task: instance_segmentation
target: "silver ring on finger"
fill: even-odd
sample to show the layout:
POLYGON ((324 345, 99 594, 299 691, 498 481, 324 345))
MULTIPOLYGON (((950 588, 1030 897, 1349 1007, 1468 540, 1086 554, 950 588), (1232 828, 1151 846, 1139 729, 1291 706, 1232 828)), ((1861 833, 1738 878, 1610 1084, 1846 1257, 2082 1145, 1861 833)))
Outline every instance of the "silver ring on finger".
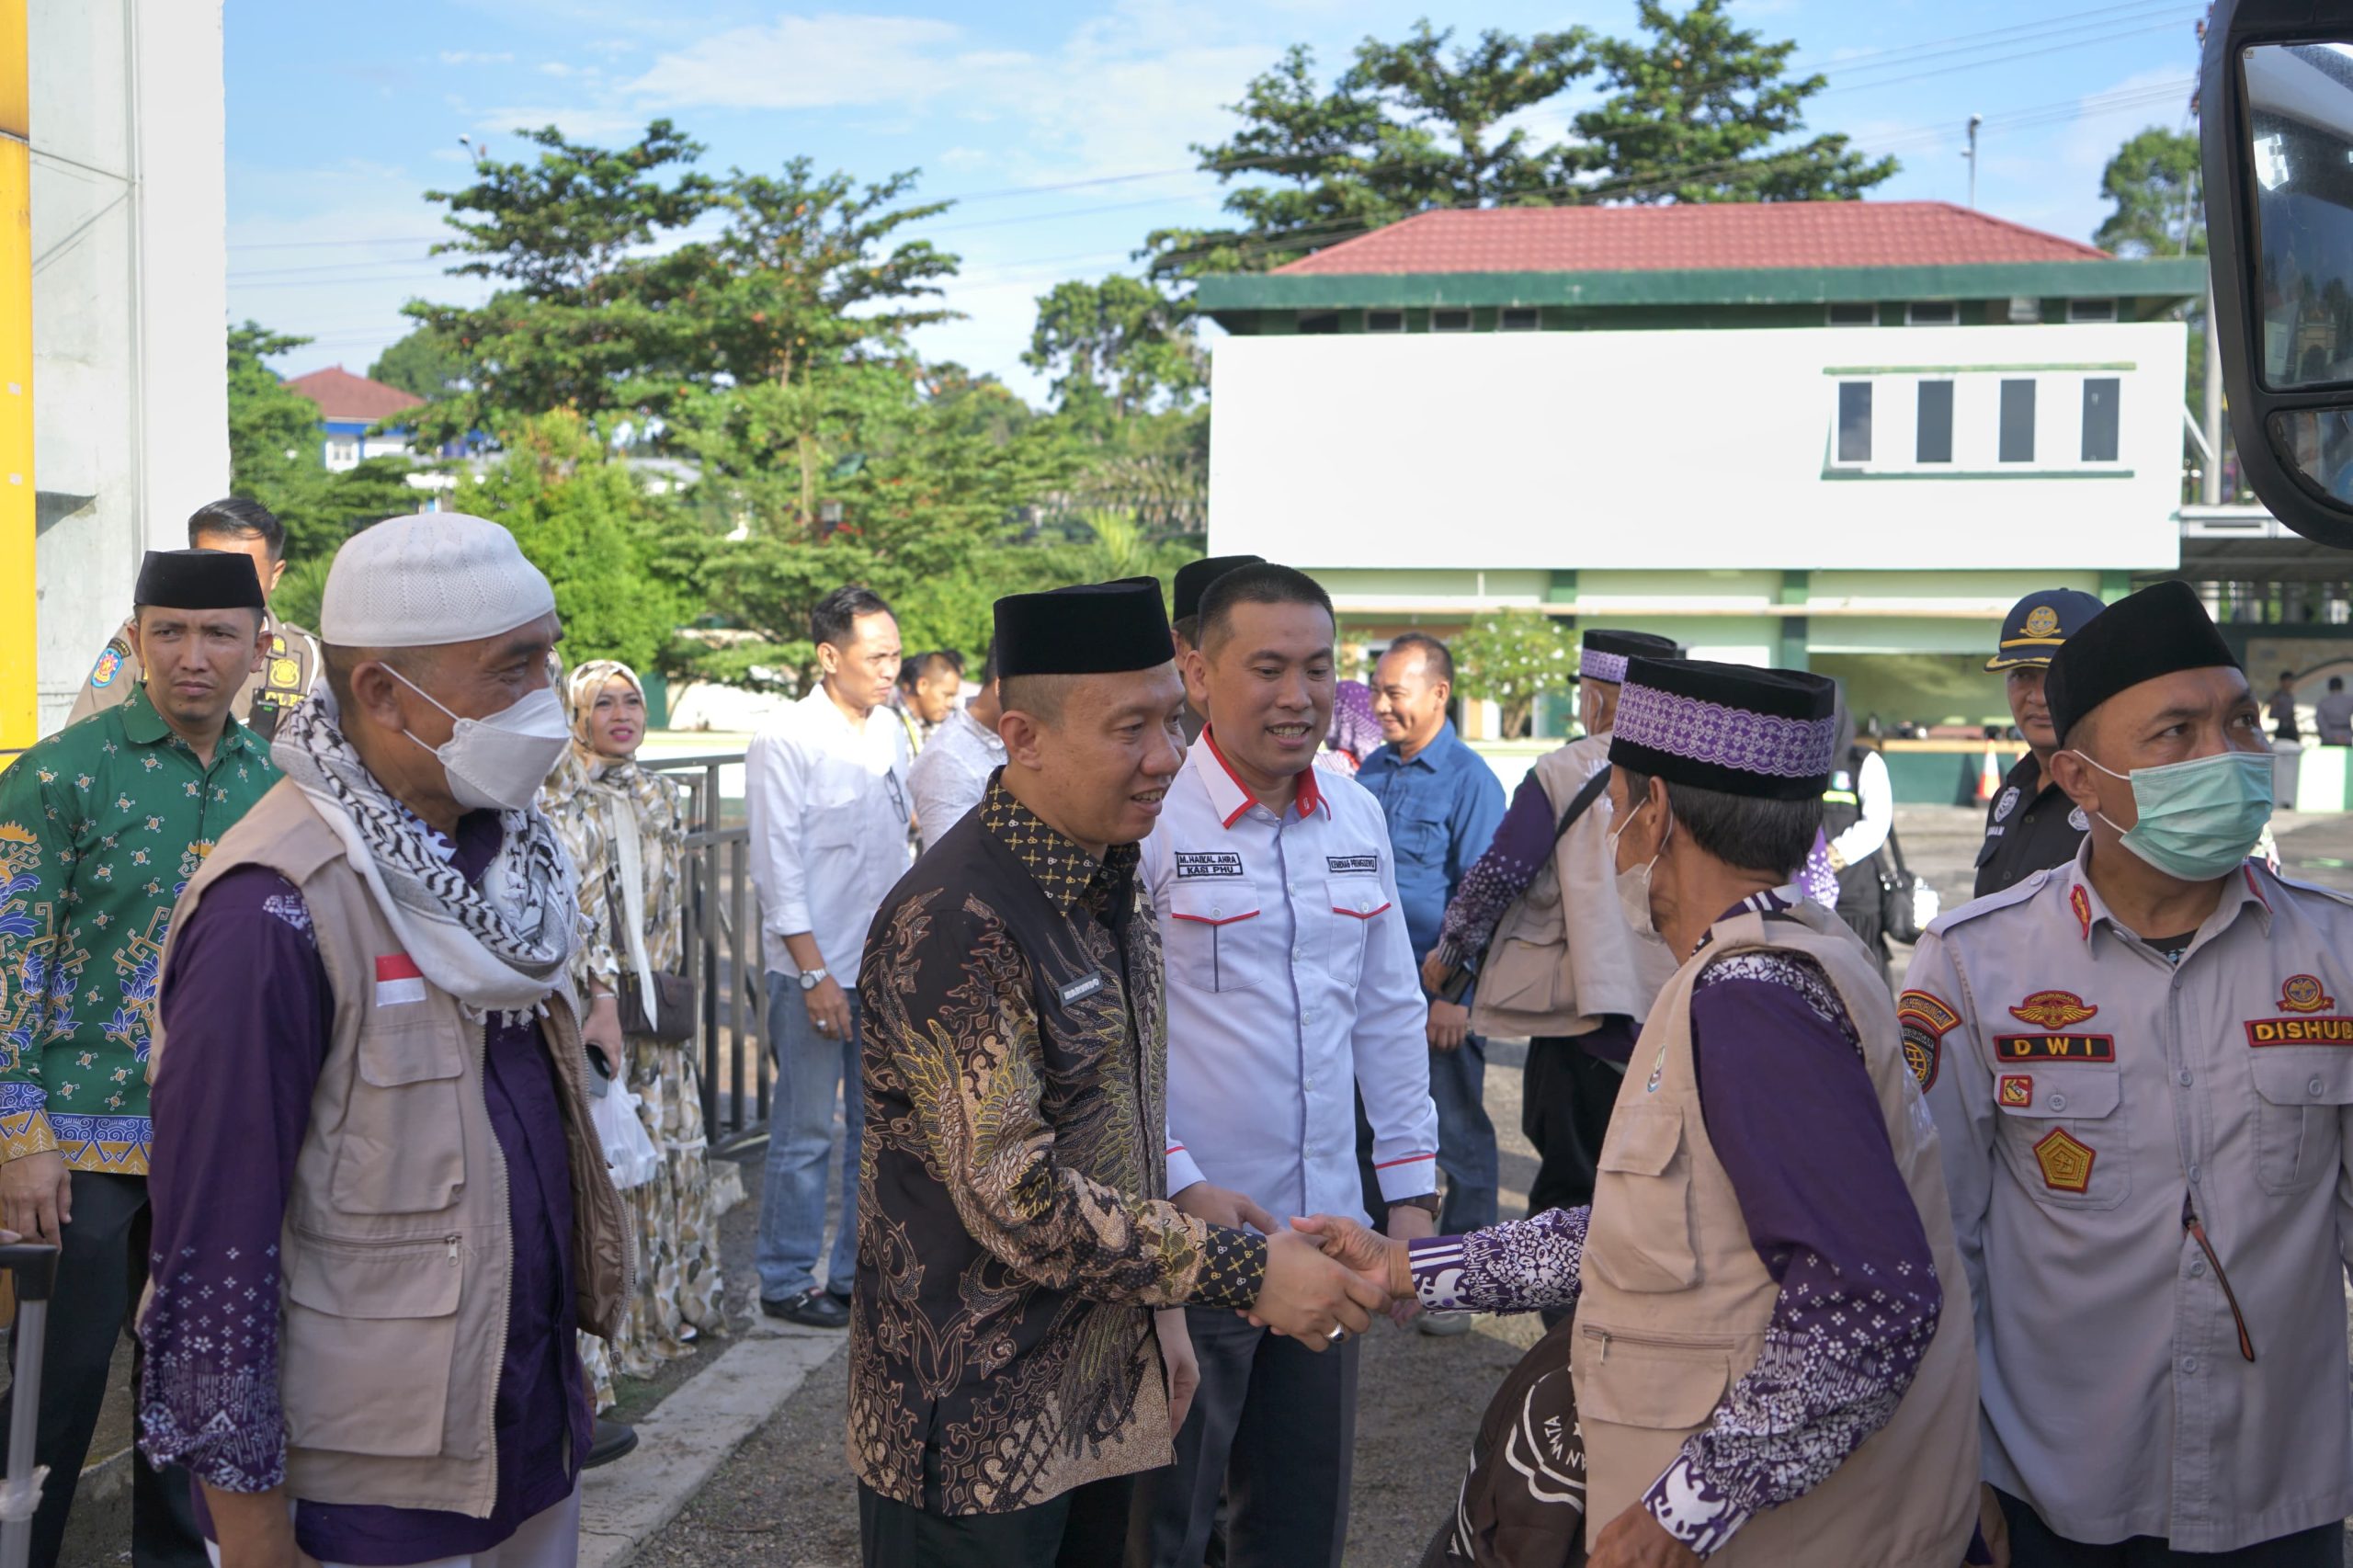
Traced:
POLYGON ((1326 1335, 1327 1343, 1337 1346, 1347 1339, 1348 1332, 1343 1324, 1336 1324, 1326 1335))

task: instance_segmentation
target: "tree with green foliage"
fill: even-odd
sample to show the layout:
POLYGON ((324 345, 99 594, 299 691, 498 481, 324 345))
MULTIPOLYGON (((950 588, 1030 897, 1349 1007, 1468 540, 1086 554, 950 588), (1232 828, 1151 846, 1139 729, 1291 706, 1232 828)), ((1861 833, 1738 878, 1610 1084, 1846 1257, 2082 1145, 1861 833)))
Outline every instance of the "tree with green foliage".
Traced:
POLYGON ((1766 43, 1756 31, 1737 27, 1727 14, 1728 0, 1701 0, 1679 16, 1657 0, 1641 0, 1637 17, 1650 37, 1641 40, 1601 39, 1593 49, 1607 95, 1602 103, 1574 117, 1574 137, 1559 151, 1559 168, 1586 199, 1643 204, 1856 199, 1897 173, 1895 159, 1866 157, 1842 134, 1819 134, 1802 140, 1804 103, 1827 85, 1819 73, 1794 80, 1785 73, 1794 42, 1766 43))
POLYGON ((1264 270, 1427 210, 1570 203, 1831 199, 1856 199, 1896 172, 1893 159, 1868 160, 1841 135, 1803 136, 1803 103, 1824 87, 1824 77, 1787 75, 1792 42, 1768 43, 1729 20, 1725 0, 1699 0, 1684 14, 1643 0, 1637 14, 1648 36, 1635 40, 1596 37, 1581 28, 1521 39, 1493 29, 1449 53, 1453 33, 1422 23, 1398 44, 1368 38, 1328 91, 1317 83, 1312 51, 1298 46, 1249 85, 1233 110, 1245 123, 1225 143, 1195 147, 1202 169, 1233 186, 1223 205, 1240 222, 1223 230, 1157 230, 1145 242, 1155 278, 1264 270), (1606 95, 1599 104, 1563 119, 1573 134, 1550 142, 1529 130, 1529 117, 1552 107, 1576 81, 1598 72, 1606 95))
POLYGON ((1093 430, 1159 407, 1185 407, 1206 385, 1206 358, 1196 338, 1189 307, 1167 298, 1153 282, 1116 273, 1097 281, 1067 280, 1040 298, 1030 347, 1020 356, 1025 366, 1051 375, 1057 411, 1093 430))
POLYGON ((2093 237, 2096 244, 2119 256, 2139 257, 2206 255, 2200 142, 2196 134, 2150 126, 2126 141, 2108 164, 2102 176, 2102 195, 2112 206, 2093 237))
POLYGON ((444 397, 463 381, 468 373, 468 359, 453 343, 429 327, 417 327, 386 348, 368 369, 369 378, 428 400, 444 397))
POLYGON ((338 473, 324 467, 321 419, 317 405, 289 388, 265 361, 307 345, 309 338, 275 333, 249 321, 228 333, 226 367, 232 493, 259 501, 278 516, 287 529, 287 556, 291 562, 328 559, 355 528, 416 510, 422 494, 406 482, 413 465, 400 458, 370 459, 338 473))
POLYGON ((1545 691, 1564 689, 1575 669, 1574 648, 1557 620, 1539 610, 1513 607, 1477 616, 1470 626, 1449 642, 1459 675, 1458 688, 1468 699, 1495 701, 1500 709, 1502 738, 1519 738, 1529 732, 1535 701, 1545 691))

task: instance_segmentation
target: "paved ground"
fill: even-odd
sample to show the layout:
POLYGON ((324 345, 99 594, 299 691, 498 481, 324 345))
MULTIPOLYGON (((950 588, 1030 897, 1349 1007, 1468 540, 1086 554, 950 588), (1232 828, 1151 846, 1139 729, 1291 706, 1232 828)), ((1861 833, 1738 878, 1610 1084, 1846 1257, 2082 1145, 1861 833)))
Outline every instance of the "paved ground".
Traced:
MULTIPOLYGON (((1432 1339, 1381 1324, 1366 1345, 1348 1562, 1369 1568, 1411 1565, 1452 1501, 1472 1433, 1492 1389, 1535 1335, 1533 1322, 1492 1319, 1460 1339, 1432 1339)), ((835 1349, 722 1462, 672 1521, 637 1551, 635 1561, 660 1568, 848 1568, 857 1562, 855 1492, 843 1453, 844 1358, 835 1349)), ((1897 818, 1911 865, 1940 889, 1949 908, 1967 898, 1977 839, 1976 812, 1949 808, 1904 808, 1897 818)), ((2276 826, 2288 873, 2353 892, 2353 816, 2281 816, 2276 826)), ((1534 1160, 1518 1130, 1520 1049, 1499 1041, 1491 1053, 1487 1102, 1502 1140, 1505 1218, 1520 1214, 1534 1160)), ((721 1392, 689 1382, 730 1349, 798 1356, 812 1348, 801 1342, 717 1339, 654 1381, 625 1385, 623 1415, 642 1420, 684 1386, 689 1403, 721 1392)), ((749 1262, 756 1221, 759 1147, 740 1151, 752 1200, 727 1216, 722 1226, 733 1322, 748 1331, 756 1317, 749 1262)), ((125 1493, 80 1508, 64 1561, 75 1568, 129 1562, 128 1497, 125 1493)), ((647 1460, 633 1458, 606 1476, 647 1460)), ((120 1416, 109 1423, 119 1444, 120 1416)))

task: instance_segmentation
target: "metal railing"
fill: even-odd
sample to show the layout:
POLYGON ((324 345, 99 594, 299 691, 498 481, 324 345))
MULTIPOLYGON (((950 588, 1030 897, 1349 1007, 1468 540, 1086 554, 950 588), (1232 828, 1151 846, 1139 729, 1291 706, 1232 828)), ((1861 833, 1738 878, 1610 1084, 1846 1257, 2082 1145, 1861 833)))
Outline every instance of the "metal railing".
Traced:
POLYGON ((774 1069, 767 1047, 765 980, 758 904, 750 876, 749 830, 742 821, 726 821, 720 785, 722 769, 744 763, 741 752, 651 758, 643 766, 676 779, 686 792, 685 888, 681 892, 684 951, 697 983, 699 1015, 689 1048, 699 1050, 702 1065, 701 1097, 708 1136, 715 1146, 762 1128, 768 1115, 774 1069))

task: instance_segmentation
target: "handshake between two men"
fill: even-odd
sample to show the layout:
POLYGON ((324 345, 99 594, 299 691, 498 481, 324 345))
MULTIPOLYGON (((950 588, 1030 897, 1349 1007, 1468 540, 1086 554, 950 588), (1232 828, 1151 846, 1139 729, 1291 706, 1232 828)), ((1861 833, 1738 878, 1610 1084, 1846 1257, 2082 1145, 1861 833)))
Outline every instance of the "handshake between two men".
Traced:
POLYGON ((1243 1195, 1200 1184, 1177 1196, 1176 1206, 1218 1224, 1258 1229, 1268 1240, 1267 1270, 1260 1293, 1245 1315, 1254 1325, 1270 1328, 1319 1351, 1369 1331, 1371 1316, 1413 1295, 1405 1243, 1371 1233, 1357 1221, 1325 1214, 1293 1220, 1289 1227, 1279 1226, 1267 1211, 1243 1195))

